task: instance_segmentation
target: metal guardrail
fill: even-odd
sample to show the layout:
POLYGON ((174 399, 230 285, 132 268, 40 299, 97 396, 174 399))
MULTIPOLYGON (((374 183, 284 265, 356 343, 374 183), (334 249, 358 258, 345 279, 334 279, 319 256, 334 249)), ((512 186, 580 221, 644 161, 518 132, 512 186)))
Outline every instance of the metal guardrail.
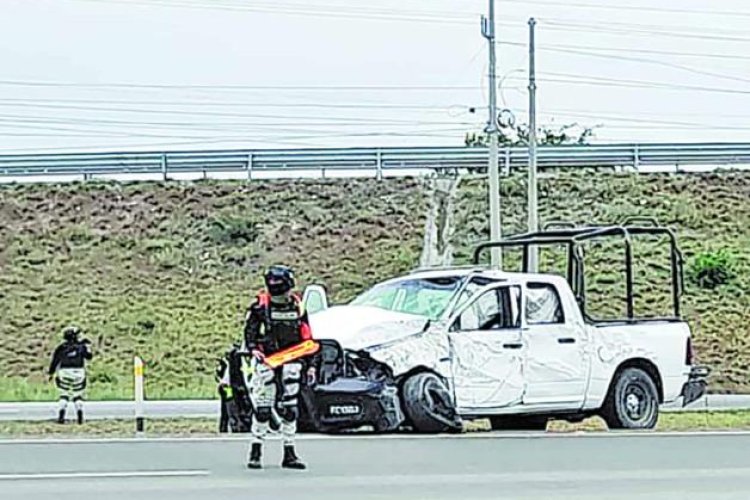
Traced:
MULTIPOLYGON (((415 147, 411 148, 373 148, 199 151, 31 154, 0 155, 0 177, 57 176, 83 176, 84 179, 104 175, 141 174, 160 174, 166 179, 171 174, 198 174, 244 172, 249 179, 257 172, 277 173, 293 171, 319 171, 324 177, 326 171, 371 171, 379 178, 388 173, 421 170, 459 169, 473 171, 486 168, 488 160, 488 149, 479 147, 415 147)), ((541 146, 538 150, 538 168, 571 167, 629 167, 637 170, 647 166, 674 166, 678 171, 681 166, 700 165, 717 166, 750 164, 750 143, 676 143, 672 144, 628 144, 541 146)), ((510 169, 527 167, 529 151, 524 147, 500 148, 499 158, 500 166, 507 173, 510 169)))

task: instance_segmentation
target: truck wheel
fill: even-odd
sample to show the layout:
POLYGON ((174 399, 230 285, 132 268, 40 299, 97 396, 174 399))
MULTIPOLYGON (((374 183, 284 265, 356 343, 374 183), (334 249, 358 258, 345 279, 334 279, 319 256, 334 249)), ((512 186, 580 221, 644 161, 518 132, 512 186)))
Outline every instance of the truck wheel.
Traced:
POLYGON ((490 423, 492 430, 514 430, 537 431, 542 431, 546 430, 548 418, 545 416, 540 416, 529 415, 525 416, 500 416, 490 417, 490 423))
POLYGON ((446 432, 460 426, 448 389, 440 378, 433 373, 423 372, 411 376, 404 383, 402 391, 403 404, 406 415, 413 425, 415 431, 422 433, 435 433, 446 432))
POLYGON ((640 368, 627 368, 620 373, 612 386, 602 409, 602 416, 610 429, 650 429, 655 427, 658 419, 659 407, 657 387, 650 375, 640 368))

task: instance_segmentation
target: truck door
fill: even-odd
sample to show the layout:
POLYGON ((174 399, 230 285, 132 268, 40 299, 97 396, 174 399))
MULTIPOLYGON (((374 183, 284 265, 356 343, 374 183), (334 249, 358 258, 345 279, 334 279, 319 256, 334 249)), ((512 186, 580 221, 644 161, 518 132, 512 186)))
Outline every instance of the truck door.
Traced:
POLYGON ((528 282, 525 288, 525 327, 523 334, 526 350, 524 364, 524 371, 527 387, 523 400, 525 405, 537 405, 562 409, 577 409, 583 404, 585 393, 587 374, 585 346, 586 339, 580 337, 586 330, 565 317, 559 294, 555 286, 549 283, 540 283, 528 282))
POLYGON ((451 348, 451 369, 457 407, 463 413, 506 407, 521 403, 523 388, 522 360, 524 349, 521 337, 521 287, 495 283, 484 288, 469 299, 451 319, 448 335, 451 348))

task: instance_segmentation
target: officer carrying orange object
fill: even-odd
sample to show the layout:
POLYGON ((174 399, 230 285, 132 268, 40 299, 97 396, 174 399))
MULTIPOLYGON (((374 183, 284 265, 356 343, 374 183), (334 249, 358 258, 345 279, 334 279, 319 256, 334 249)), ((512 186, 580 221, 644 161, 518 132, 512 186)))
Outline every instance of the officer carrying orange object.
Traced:
POLYGON ((308 318, 298 295, 292 291, 295 285, 294 274, 289 267, 277 265, 269 268, 264 277, 266 287, 249 307, 244 328, 245 347, 252 355, 253 372, 250 381, 250 397, 253 407, 251 432, 252 438, 247 467, 251 469, 260 469, 263 442, 268 432, 274 405, 281 420, 281 430, 283 437, 283 456, 282 467, 296 469, 307 468, 295 453, 295 438, 298 415, 298 400, 303 366, 300 358, 316 353, 320 346, 313 340, 308 318))

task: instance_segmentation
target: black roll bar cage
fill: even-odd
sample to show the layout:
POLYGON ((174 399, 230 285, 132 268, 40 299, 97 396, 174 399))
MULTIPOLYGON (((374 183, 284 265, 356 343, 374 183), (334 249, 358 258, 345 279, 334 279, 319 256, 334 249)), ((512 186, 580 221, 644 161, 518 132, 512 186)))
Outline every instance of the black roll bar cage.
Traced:
POLYGON ((488 249, 522 247, 523 253, 522 265, 524 274, 529 272, 529 246, 567 245, 567 279, 586 319, 591 320, 586 311, 585 282, 583 256, 580 244, 586 241, 612 237, 622 237, 625 244, 625 261, 627 308, 627 321, 634 321, 633 266, 632 237, 641 235, 668 236, 670 243, 671 278, 674 317, 667 320, 680 320, 680 299, 684 292, 683 257, 677 243, 677 238, 671 229, 661 226, 655 219, 647 217, 629 217, 620 224, 600 226, 595 225, 578 227, 569 222, 556 221, 546 224, 541 231, 520 234, 508 237, 499 241, 490 241, 480 244, 475 248, 473 258, 475 265, 479 265, 481 253, 488 249))

